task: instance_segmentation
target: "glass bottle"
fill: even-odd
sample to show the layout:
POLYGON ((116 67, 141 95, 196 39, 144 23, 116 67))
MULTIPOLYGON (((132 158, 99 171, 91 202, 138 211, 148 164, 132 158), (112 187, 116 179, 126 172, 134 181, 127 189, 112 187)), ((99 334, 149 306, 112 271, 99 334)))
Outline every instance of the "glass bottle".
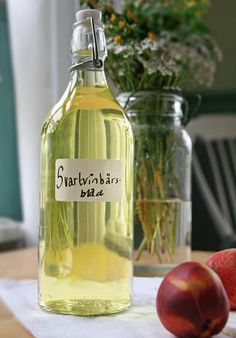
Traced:
POLYGON ((177 264, 191 259, 191 159, 192 145, 190 137, 184 127, 183 109, 186 102, 178 92, 164 91, 160 92, 150 91, 145 91, 132 94, 125 93, 117 98, 122 105, 126 104, 126 110, 133 127, 135 141, 135 232, 136 255, 134 271, 136 275, 153 275, 163 276, 177 264))
POLYGON ((107 53, 103 26, 101 22, 101 12, 94 10, 82 10, 77 13, 77 21, 74 25, 72 45, 73 64, 71 68, 71 79, 63 96, 48 115, 42 129, 41 140, 41 171, 39 253, 39 304, 44 309, 55 312, 79 315, 106 315, 122 311, 131 305, 132 281, 133 204, 132 198, 133 184, 133 137, 130 124, 121 107, 116 101, 108 87, 103 66, 107 53))

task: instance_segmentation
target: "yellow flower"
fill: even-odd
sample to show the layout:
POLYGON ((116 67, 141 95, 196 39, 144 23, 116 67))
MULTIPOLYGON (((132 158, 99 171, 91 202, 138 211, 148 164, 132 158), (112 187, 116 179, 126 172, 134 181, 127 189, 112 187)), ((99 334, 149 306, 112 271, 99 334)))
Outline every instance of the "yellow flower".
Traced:
POLYGON ((120 20, 119 22, 119 26, 120 28, 124 28, 125 26, 126 25, 124 20, 120 20))
POLYGON ((121 42, 121 36, 116 36, 114 39, 115 44, 120 44, 121 42))
POLYGON ((105 11, 111 14, 113 11, 113 7, 111 5, 107 5, 106 7, 105 5, 105 11))
POLYGON ((186 1, 186 6, 189 7, 193 7, 195 5, 195 1, 193 0, 190 0, 186 1))
POLYGON ((136 22, 138 21, 138 17, 136 13, 134 13, 132 9, 128 9, 127 14, 127 16, 136 22))
POLYGON ((198 13, 197 11, 195 15, 199 17, 203 15, 204 14, 200 11, 198 11, 198 13))
POLYGON ((154 32, 150 32, 148 33, 148 37, 151 41, 152 40, 156 41, 158 39, 158 35, 154 32))
POLYGON ((98 0, 90 0, 89 3, 94 6, 96 5, 97 1, 98 0))
POLYGON ((116 19, 116 15, 113 13, 111 16, 110 21, 114 22, 116 19))

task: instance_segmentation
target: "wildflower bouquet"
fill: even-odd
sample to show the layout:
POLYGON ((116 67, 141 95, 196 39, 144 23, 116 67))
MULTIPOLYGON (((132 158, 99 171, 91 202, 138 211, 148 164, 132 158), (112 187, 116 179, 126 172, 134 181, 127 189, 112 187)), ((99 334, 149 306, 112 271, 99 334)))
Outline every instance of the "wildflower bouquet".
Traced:
POLYGON ((116 13, 109 0, 82 0, 81 4, 87 7, 101 9, 104 14, 109 55, 107 66, 107 71, 110 77, 121 92, 153 89, 157 90, 166 87, 175 87, 203 85, 211 86, 213 82, 217 64, 221 59, 221 53, 216 43, 203 22, 203 15, 208 11, 210 4, 208 0, 124 0, 121 13, 116 13))
MULTIPOLYGON (((191 214, 190 197, 190 190, 183 198, 183 183, 191 178, 186 176, 185 165, 190 168, 191 154, 188 160, 185 156, 192 151, 183 147, 188 143, 179 139, 176 130, 165 122, 172 119, 165 117, 166 106, 176 106, 170 101, 165 101, 159 94, 164 93, 164 89, 173 89, 198 86, 210 86, 213 82, 217 64, 222 59, 220 50, 203 22, 203 16, 208 10, 210 5, 209 0, 123 0, 122 12, 115 11, 109 0, 81 0, 82 5, 88 7, 102 10, 105 23, 109 56, 106 63, 107 73, 120 92, 128 92, 129 101, 126 108, 134 128, 135 142, 135 190, 136 198, 135 202, 136 222, 140 224, 143 231, 143 238, 138 250, 137 259, 139 259, 144 249, 156 256, 159 263, 177 263, 177 250, 184 252, 190 250, 190 233, 185 234, 186 223, 190 217, 185 217, 184 204, 191 214), (183 247, 179 247, 178 240, 181 244, 180 236, 185 236, 183 247), (176 150, 178 144, 182 144, 181 151, 176 150), (170 186, 174 192, 170 194, 170 186)), ((184 110, 181 122, 185 126, 192 117, 192 111, 184 110)))

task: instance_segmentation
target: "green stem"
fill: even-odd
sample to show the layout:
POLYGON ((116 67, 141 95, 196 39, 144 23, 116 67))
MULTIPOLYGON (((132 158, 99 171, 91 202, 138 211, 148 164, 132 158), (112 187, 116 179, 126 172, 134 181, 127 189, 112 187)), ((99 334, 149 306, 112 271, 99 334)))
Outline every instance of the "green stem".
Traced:
POLYGON ((135 260, 139 260, 145 247, 147 243, 147 239, 148 238, 144 237, 138 249, 138 250, 135 260))

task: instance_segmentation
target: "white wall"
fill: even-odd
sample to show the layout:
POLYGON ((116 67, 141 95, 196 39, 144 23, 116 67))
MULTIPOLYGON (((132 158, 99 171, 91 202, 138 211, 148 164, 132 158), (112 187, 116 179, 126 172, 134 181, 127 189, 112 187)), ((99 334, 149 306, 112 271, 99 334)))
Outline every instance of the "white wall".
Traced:
POLYGON ((52 65, 53 91, 54 101, 57 101, 62 94, 65 89, 68 82, 69 76, 69 68, 71 64, 71 41, 73 25, 75 18, 76 11, 78 10, 78 0, 50 0, 52 4, 51 13, 51 21, 52 31, 51 35, 52 41, 51 45, 52 49, 51 59, 52 65))
POLYGON ((10 32, 15 83, 17 118, 19 160, 24 223, 23 221, 23 226, 26 233, 28 245, 35 244, 37 240, 37 236, 39 219, 39 160, 40 134, 42 122, 47 113, 57 100, 65 87, 68 80, 68 69, 70 61, 70 40, 75 10, 75 4, 73 0, 33 0, 7 0, 10 25, 10 32))

